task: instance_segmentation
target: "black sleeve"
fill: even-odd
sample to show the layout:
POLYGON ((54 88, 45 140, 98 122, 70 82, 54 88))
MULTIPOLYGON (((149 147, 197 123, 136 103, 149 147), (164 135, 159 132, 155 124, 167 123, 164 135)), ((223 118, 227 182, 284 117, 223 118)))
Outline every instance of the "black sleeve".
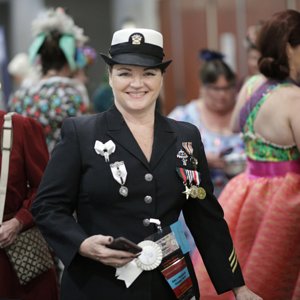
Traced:
POLYGON ((207 270, 216 290, 219 294, 233 289, 232 288, 244 285, 244 281, 234 248, 227 224, 224 218, 224 214, 222 209, 216 198, 213 194, 213 186, 210 177, 209 170, 200 134, 198 129, 194 127, 195 132, 193 136, 194 155, 198 160, 197 170, 199 171, 201 181, 200 185, 206 190, 206 196, 203 200, 190 198, 184 205, 183 212, 186 223, 195 241, 197 247, 201 255, 207 270))
POLYGON ((64 264, 68 266, 77 253, 81 243, 87 236, 74 217, 74 211, 77 204, 78 194, 78 190, 80 185, 81 169, 81 160, 80 149, 73 118, 66 118, 62 128, 62 138, 55 148, 44 174, 35 200, 32 206, 32 213, 36 223, 47 241, 64 264))

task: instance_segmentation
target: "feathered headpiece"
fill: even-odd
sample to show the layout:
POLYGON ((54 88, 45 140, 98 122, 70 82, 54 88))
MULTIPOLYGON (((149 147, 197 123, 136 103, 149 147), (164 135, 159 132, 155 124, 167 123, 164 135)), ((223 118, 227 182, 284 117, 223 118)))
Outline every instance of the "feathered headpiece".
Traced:
POLYGON ((76 48, 84 45, 84 44, 89 38, 83 34, 83 29, 75 25, 74 21, 70 16, 66 14, 63 8, 59 8, 55 9, 50 9, 44 13, 38 16, 32 23, 32 33, 35 39, 29 49, 29 57, 32 64, 37 55, 40 48, 44 42, 46 38, 51 32, 55 30, 59 31, 62 35, 59 42, 59 46, 65 55, 69 65, 72 70, 76 70, 76 63, 74 58, 75 54, 76 48))

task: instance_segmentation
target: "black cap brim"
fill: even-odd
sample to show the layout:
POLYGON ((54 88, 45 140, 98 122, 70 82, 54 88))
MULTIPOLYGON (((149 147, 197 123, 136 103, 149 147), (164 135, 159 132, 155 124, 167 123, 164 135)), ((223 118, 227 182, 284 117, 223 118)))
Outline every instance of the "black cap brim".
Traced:
POLYGON ((169 60, 164 62, 159 62, 155 57, 138 53, 126 53, 115 55, 113 59, 110 57, 102 53, 100 53, 101 56, 105 63, 111 66, 115 64, 119 64, 130 65, 145 67, 158 68, 165 70, 172 61, 173 60, 169 60))

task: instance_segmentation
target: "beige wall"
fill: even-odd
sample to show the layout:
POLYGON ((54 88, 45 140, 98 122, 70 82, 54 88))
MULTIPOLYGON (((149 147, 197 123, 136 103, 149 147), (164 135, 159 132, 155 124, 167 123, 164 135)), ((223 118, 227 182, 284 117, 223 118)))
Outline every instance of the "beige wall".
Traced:
MULTIPOLYGON (((9 25, 10 31, 9 37, 8 35, 10 55, 25 50, 31 42, 30 25, 32 18, 36 16, 37 11, 46 6, 61 6, 69 8, 71 14, 79 26, 84 27, 86 32, 90 37, 90 43, 98 52, 107 50, 111 39, 112 32, 120 26, 125 18, 130 17, 135 19, 137 26, 154 28, 162 31, 165 38, 165 51, 167 58, 174 59, 165 77, 165 86, 163 95, 164 109, 166 114, 177 105, 198 97, 200 88, 198 78, 198 72, 200 65, 198 57, 198 50, 207 47, 226 52, 228 61, 235 69, 239 76, 245 75, 247 71, 245 50, 243 46, 243 41, 247 27, 269 17, 273 12, 289 8, 300 9, 300 0, 152 0, 102 0, 85 2, 70 0, 0 0, 0 2, 8 4, 11 22, 9 25)), ((90 77, 89 90, 91 94, 98 85, 105 71, 105 66, 100 58, 90 71, 90 77)))
POLYGON ((245 75, 247 71, 246 62, 246 54, 243 42, 246 32, 248 26, 255 24, 270 17, 274 12, 290 8, 300 10, 300 0, 191 0, 160 0, 160 7, 161 29, 165 37, 166 55, 174 60, 165 77, 164 104, 165 114, 171 111, 176 105, 185 103, 198 97, 200 88, 198 78, 198 71, 200 66, 200 62, 198 58, 198 51, 203 48, 212 48, 216 50, 222 51, 221 37, 225 35, 230 38, 224 40, 228 42, 223 45, 226 51, 230 51, 227 56, 230 58, 229 62, 234 68, 237 74, 241 77, 245 75))

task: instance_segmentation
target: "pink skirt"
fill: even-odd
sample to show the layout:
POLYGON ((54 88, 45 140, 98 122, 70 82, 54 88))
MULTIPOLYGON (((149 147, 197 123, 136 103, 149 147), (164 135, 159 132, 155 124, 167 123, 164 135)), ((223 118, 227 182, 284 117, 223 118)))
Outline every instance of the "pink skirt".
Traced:
MULTIPOLYGON (((292 171, 282 175, 282 169, 286 167, 286 163, 267 163, 271 166, 266 168, 266 163, 257 163, 249 161, 248 171, 232 179, 227 185, 220 196, 219 201, 224 210, 225 218, 228 224, 243 273, 246 285, 265 300, 300 300, 300 178, 299 169, 294 162, 292 171), (278 172, 275 171, 278 166, 278 172)), ((202 300, 234 299, 232 292, 217 296, 205 269, 199 253, 195 251, 192 258, 199 283, 202 300)))

